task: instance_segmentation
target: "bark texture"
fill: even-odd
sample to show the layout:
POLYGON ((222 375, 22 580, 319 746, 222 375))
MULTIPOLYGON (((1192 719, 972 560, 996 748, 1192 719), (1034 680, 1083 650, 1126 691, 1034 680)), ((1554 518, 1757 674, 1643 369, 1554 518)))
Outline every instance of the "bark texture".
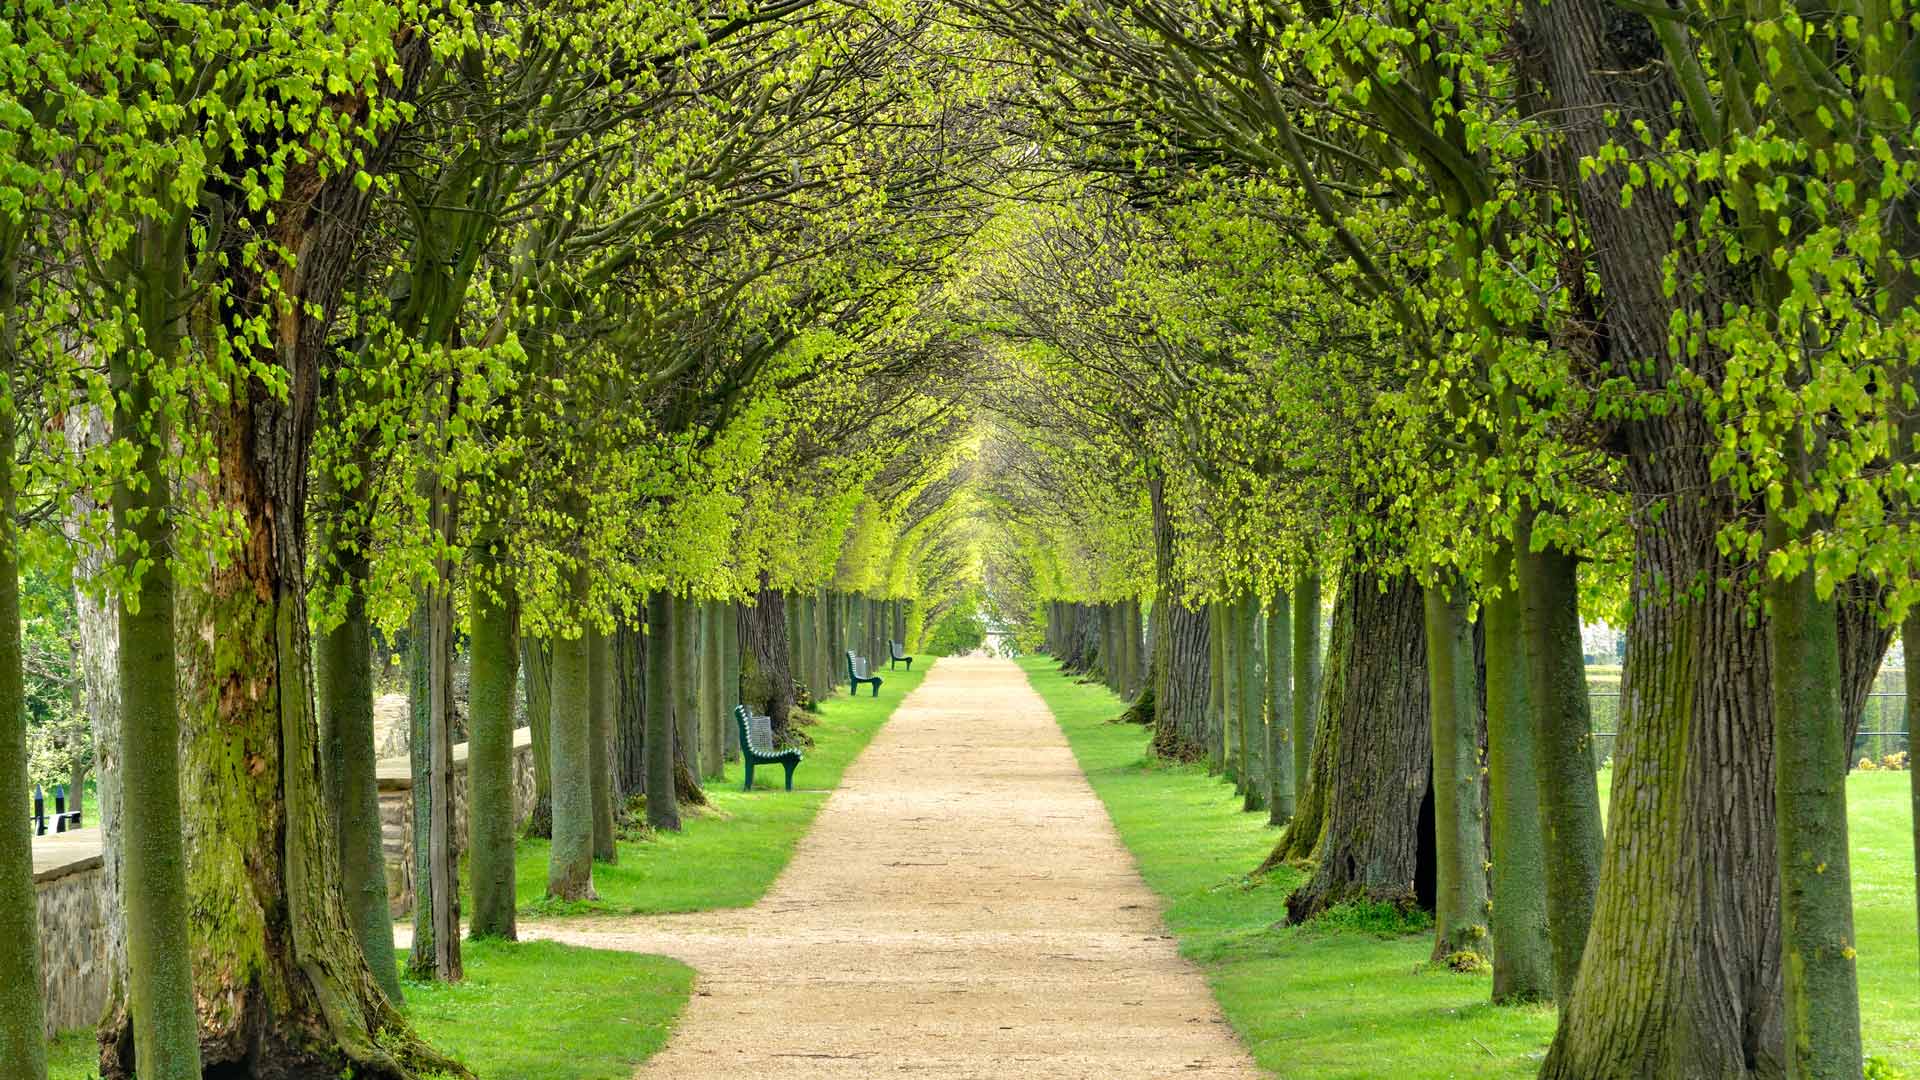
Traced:
POLYGON ((790 724, 794 698, 794 677, 787 665, 790 647, 785 639, 787 598, 770 587, 764 570, 753 603, 739 606, 735 620, 739 639, 739 695, 741 703, 770 718, 777 739, 784 738, 790 724))
POLYGON ((1269 823, 1278 826, 1289 824, 1295 811, 1296 795, 1292 725, 1293 706, 1291 601, 1285 593, 1268 599, 1263 625, 1265 663, 1263 668, 1267 730, 1268 790, 1269 823))
POLYGON ((613 728, 617 706, 617 676, 614 668, 611 636, 595 626, 587 632, 588 668, 588 738, 586 771, 591 801, 593 859, 601 862, 616 863, 614 775, 612 761, 613 728))
POLYGON ((551 838, 552 825, 551 716, 551 646, 549 640, 523 637, 521 641, 521 654, 524 679, 526 709, 534 767, 534 806, 525 830, 528 837, 551 838))
POLYGON ((1286 899, 1289 920, 1302 923, 1343 902, 1364 901, 1432 908, 1433 839, 1430 800, 1431 757, 1422 591, 1406 576, 1380 577, 1368 571, 1350 571, 1342 587, 1335 634, 1347 638, 1340 693, 1328 692, 1322 727, 1326 750, 1315 763, 1326 768, 1314 781, 1326 787, 1324 828, 1316 852, 1315 874, 1286 899))
MULTIPOLYGON (((551 704, 551 753, 554 782, 552 836, 549 852, 547 895, 564 901, 595 898, 593 882, 594 824, 594 794, 590 774, 592 733, 591 700, 593 696, 591 646, 585 631, 577 631, 570 637, 564 633, 552 639, 551 704)), ((576 596, 585 594, 584 581, 575 581, 576 596)), ((584 571, 575 571, 576 577, 584 577, 584 571)))
MULTIPOLYGON (((1547 1000, 1556 994, 1544 840, 1539 816, 1546 797, 1540 790, 1534 732, 1536 727, 1524 627, 1523 602, 1512 581, 1512 546, 1495 542, 1485 560, 1482 577, 1501 591, 1482 600, 1486 638, 1486 700, 1492 860, 1493 1001, 1503 1004, 1547 1000)), ((1583 756, 1577 764, 1591 776, 1591 756, 1583 756)))

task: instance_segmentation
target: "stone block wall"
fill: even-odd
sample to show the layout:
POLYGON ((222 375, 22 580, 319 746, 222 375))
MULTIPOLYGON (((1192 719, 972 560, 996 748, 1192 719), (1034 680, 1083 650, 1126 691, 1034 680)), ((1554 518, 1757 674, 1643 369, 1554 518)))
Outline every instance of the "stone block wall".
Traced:
POLYGON ((99 854, 36 874, 41 968, 46 1030, 49 1038, 60 1031, 95 1027, 105 1010, 109 990, 106 966, 106 907, 104 873, 99 854))
MULTIPOLYGON (((411 912, 414 896, 414 862, 412 785, 405 758, 382 763, 380 774, 380 807, 390 909, 395 918, 411 912)), ((531 818, 535 801, 534 764, 528 729, 517 729, 512 759, 514 828, 517 832, 531 818)), ((453 833, 456 842, 463 850, 467 831, 466 744, 458 744, 454 754, 455 787, 453 833)))

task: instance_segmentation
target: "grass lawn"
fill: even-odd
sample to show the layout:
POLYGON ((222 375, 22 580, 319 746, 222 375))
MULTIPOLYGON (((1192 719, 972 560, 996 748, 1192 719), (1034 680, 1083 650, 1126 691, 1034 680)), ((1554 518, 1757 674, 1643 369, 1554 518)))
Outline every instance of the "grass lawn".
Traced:
MULTIPOLYGON (((1490 976, 1437 969, 1429 965, 1430 930, 1412 931, 1363 910, 1349 908, 1304 927, 1277 927, 1286 894, 1301 878, 1289 869, 1252 884, 1245 875, 1264 858, 1279 834, 1259 815, 1242 813, 1230 787, 1198 766, 1166 766, 1146 760, 1147 730, 1107 723, 1122 706, 1105 687, 1076 683, 1043 656, 1018 661, 1061 725, 1080 763, 1149 884, 1168 904, 1165 918, 1183 953, 1200 964, 1226 1016, 1263 1067, 1283 1077, 1352 1078, 1532 1077, 1552 1036, 1553 1007, 1495 1007, 1489 1004, 1490 976)), ((1913 878, 1905 774, 1858 774, 1851 782, 1855 883, 1866 1050, 1910 1075, 1920 1077, 1920 1022, 1912 1007, 1915 976, 1913 878)))
POLYGON ((876 700, 867 689, 857 699, 838 695, 822 704, 818 723, 806 729, 815 741, 795 773, 795 791, 784 792, 784 770, 776 766, 757 767, 754 792, 741 791, 742 765, 728 764, 724 781, 709 781, 706 788, 712 807, 684 814, 684 831, 620 843, 617 864, 596 864, 593 875, 598 901, 557 903, 545 900, 549 843, 531 838, 519 842, 517 864, 518 897, 522 912, 543 917, 585 913, 667 913, 749 906, 762 896, 785 865, 841 775, 907 693, 918 686, 934 658, 922 656, 914 671, 883 671, 884 684, 876 700))
MULTIPOLYGON (((547 942, 492 942, 463 942, 466 979, 456 987, 406 982, 406 1010, 422 1037, 463 1062, 483 1080, 624 1080, 663 1044, 692 987, 693 969, 665 957, 573 947, 547 942)), ((97 1049, 92 1031, 66 1032, 51 1048, 51 1080, 96 1080, 97 1049)))

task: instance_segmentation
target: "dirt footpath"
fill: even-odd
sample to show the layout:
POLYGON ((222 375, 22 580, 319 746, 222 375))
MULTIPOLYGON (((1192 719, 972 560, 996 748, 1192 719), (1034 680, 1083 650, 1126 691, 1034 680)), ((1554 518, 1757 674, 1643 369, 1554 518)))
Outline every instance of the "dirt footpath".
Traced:
POLYGON ((637 1075, 662 1080, 736 1080, 741 1076, 820 1077, 1058 1078, 1261 1077, 1221 1018, 1197 969, 1180 958, 1160 923, 1158 900, 1143 883, 1049 713, 1017 667, 1005 660, 958 658, 941 661, 853 764, 768 896, 750 910, 531 926, 526 935, 675 956, 700 972, 695 993, 668 1046, 637 1075))

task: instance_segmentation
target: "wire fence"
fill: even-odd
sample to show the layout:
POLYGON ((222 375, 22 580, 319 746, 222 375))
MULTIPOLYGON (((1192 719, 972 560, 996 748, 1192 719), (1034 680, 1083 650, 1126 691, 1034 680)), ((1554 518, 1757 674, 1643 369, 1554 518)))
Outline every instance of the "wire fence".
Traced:
MULTIPOLYGON (((1878 766, 1884 765, 1889 757, 1905 753, 1911 763, 1912 742, 1905 715, 1906 697, 1905 693, 1870 693, 1862 711, 1860 729, 1855 738, 1849 760, 1857 765, 1864 760, 1878 766)), ((1590 691, 1589 696, 1594 735, 1596 765, 1603 765, 1611 760, 1618 730, 1621 695, 1616 691, 1590 691)))

